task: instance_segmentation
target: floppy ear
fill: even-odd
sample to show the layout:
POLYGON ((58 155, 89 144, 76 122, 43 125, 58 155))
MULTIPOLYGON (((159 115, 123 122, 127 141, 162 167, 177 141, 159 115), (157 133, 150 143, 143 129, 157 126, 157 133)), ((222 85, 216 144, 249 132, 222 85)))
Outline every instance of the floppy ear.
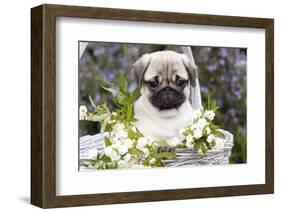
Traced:
POLYGON ((196 79, 198 78, 198 74, 197 67, 193 61, 194 60, 190 60, 186 55, 182 54, 182 61, 188 73, 188 74, 190 81, 192 87, 195 87, 196 85, 196 79))
POLYGON ((144 75, 151 61, 151 55, 149 54, 144 54, 141 58, 136 61, 133 66, 131 72, 134 73, 134 74, 137 79, 139 87, 143 86, 142 85, 144 75))

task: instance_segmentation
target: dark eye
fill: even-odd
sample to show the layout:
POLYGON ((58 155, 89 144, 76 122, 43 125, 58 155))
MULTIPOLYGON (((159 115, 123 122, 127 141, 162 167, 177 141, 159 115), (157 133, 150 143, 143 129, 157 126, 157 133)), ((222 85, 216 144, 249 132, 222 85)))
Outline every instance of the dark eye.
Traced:
POLYGON ((150 86, 148 87, 155 88, 159 86, 159 83, 158 76, 155 76, 152 80, 148 80, 146 83, 150 86))
POLYGON ((182 79, 178 78, 176 81, 176 85, 180 87, 184 87, 187 83, 187 80, 182 79))
POLYGON ((148 85, 152 88, 156 88, 159 84, 158 81, 154 80, 149 80, 151 81, 147 81, 148 85))

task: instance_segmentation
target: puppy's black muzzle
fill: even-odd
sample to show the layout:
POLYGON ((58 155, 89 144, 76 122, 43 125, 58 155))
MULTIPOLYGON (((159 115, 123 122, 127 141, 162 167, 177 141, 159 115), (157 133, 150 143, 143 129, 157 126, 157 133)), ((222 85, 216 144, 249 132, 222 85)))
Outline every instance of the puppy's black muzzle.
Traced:
POLYGON ((181 104, 185 102, 186 98, 184 94, 182 92, 174 90, 173 88, 169 87, 165 87, 158 92, 151 96, 150 100, 152 104, 160 110, 165 110, 174 108, 178 108, 181 104))

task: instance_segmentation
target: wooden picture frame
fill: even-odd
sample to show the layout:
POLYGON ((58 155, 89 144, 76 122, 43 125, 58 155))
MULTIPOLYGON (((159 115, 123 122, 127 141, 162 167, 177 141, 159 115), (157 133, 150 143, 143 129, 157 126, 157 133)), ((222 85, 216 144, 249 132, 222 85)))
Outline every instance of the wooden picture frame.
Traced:
POLYGON ((256 18, 225 16, 192 14, 148 11, 119 9, 85 7, 75 6, 53 5, 42 5, 31 9, 31 204, 44 208, 91 205, 122 203, 173 200, 199 198, 260 194, 273 193, 274 189, 274 73, 274 23, 273 19, 256 18), (200 188, 126 192, 118 193, 112 193, 60 196, 56 196, 56 66, 56 17, 88 18, 118 20, 169 23, 203 25, 216 26, 239 27, 256 28, 265 29, 266 39, 266 59, 266 122, 265 173, 265 184, 200 188))

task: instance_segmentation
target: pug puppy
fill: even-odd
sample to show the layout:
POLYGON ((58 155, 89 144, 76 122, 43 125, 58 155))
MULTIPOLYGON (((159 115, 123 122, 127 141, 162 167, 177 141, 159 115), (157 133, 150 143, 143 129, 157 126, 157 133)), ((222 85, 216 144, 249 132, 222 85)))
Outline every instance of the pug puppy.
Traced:
POLYGON ((186 55, 177 53, 173 51, 160 51, 149 54, 144 54, 141 58, 137 60, 133 66, 132 71, 135 75, 138 81, 139 86, 141 89, 141 95, 134 105, 134 112, 137 119, 135 123, 136 128, 146 136, 151 136, 158 139, 164 139, 168 141, 178 136, 179 129, 184 127, 192 122, 194 117, 194 112, 189 100, 190 88, 195 86, 197 75, 197 66, 186 55))

